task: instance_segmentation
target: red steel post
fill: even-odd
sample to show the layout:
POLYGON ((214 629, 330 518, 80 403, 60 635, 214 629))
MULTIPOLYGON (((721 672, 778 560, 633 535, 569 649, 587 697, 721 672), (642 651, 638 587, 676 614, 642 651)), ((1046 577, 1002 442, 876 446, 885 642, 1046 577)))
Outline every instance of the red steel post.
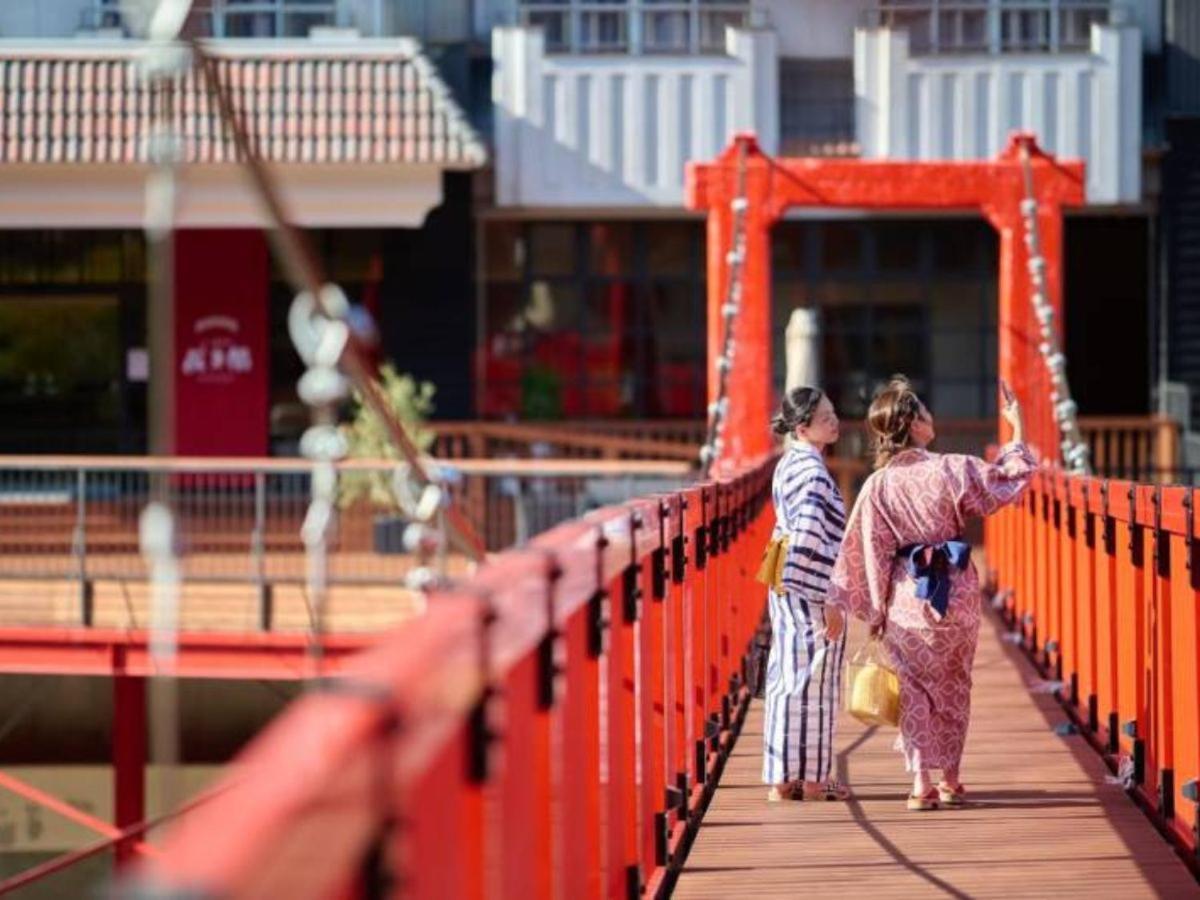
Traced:
MULTIPOLYGON (((112 745, 114 774, 114 807, 116 828, 123 829, 140 822, 145 818, 145 783, 147 754, 146 680, 141 677, 117 675, 113 677, 113 714, 112 745)), ((121 866, 133 859, 132 841, 118 843, 115 848, 117 865, 121 866)))

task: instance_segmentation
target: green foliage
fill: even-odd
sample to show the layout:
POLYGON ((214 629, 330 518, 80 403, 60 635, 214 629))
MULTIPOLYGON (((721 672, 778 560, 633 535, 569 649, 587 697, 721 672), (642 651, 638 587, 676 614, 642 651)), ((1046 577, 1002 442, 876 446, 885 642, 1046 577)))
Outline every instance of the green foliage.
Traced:
MULTIPOLYGON (((384 364, 379 371, 380 386, 392 409, 403 425, 412 443, 423 453, 431 446, 435 437, 434 432, 423 427, 434 408, 435 387, 429 382, 417 382, 409 374, 399 375, 391 364, 384 364)), ((342 426, 351 458, 399 460, 403 458, 399 450, 392 442, 382 419, 364 403, 360 392, 354 391, 354 412, 350 422, 342 426)), ((365 496, 374 507, 395 510, 398 506, 391 485, 391 472, 345 472, 340 480, 339 503, 344 507, 365 496)))
POLYGON ((521 412, 523 418, 531 420, 542 420, 561 419, 563 415, 562 390, 562 380, 559 374, 549 367, 538 365, 532 365, 523 374, 521 384, 521 412))

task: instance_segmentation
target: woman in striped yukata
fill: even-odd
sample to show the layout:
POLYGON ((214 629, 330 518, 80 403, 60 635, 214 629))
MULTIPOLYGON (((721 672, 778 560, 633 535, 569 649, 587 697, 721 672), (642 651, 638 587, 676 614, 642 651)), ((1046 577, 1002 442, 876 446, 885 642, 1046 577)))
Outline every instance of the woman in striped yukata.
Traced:
POLYGON ((835 725, 838 712, 845 641, 844 620, 839 609, 825 604, 828 581, 841 544, 845 520, 843 499, 824 462, 822 452, 838 438, 839 422, 831 401, 819 388, 799 387, 787 393, 771 425, 776 433, 793 439, 773 475, 773 500, 776 517, 774 537, 788 537, 781 591, 769 590, 769 608, 772 630, 765 694, 763 783, 770 785, 768 800, 847 800, 850 791, 833 778, 835 725))

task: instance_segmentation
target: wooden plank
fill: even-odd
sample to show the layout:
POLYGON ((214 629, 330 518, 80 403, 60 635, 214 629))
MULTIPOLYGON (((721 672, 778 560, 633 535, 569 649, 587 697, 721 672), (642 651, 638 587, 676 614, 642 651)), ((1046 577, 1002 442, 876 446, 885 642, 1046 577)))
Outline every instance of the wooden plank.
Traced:
MULTIPOLYGON (((1067 719, 1052 696, 1030 691, 1039 678, 1014 647, 1001 641, 998 622, 986 617, 975 667, 974 710, 962 773, 974 803, 969 808, 910 814, 902 802, 910 785, 901 756, 892 749, 895 729, 865 727, 844 714, 840 721, 838 775, 856 790, 851 803, 767 803, 761 782, 761 702, 754 705, 675 889, 676 898, 728 897, 908 897, 1200 897, 1200 889, 1192 875, 1119 786, 1106 783, 1106 768, 1081 735, 1058 736, 1053 729, 1067 719)), ((864 638, 858 631, 851 636, 852 646, 864 638)))

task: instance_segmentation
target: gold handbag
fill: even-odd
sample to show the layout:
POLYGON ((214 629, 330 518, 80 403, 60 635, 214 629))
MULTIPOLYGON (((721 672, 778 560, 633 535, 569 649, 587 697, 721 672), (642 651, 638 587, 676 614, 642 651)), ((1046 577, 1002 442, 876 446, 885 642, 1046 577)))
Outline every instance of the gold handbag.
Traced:
POLYGON ((760 565, 756 575, 756 580, 778 592, 783 592, 783 584, 782 580, 789 544, 789 538, 785 536, 771 538, 765 547, 760 565))
POLYGON ((898 726, 900 710, 900 688, 898 675, 893 668, 881 638, 876 636, 869 639, 855 654, 846 667, 848 684, 846 708, 849 713, 864 724, 898 726))

